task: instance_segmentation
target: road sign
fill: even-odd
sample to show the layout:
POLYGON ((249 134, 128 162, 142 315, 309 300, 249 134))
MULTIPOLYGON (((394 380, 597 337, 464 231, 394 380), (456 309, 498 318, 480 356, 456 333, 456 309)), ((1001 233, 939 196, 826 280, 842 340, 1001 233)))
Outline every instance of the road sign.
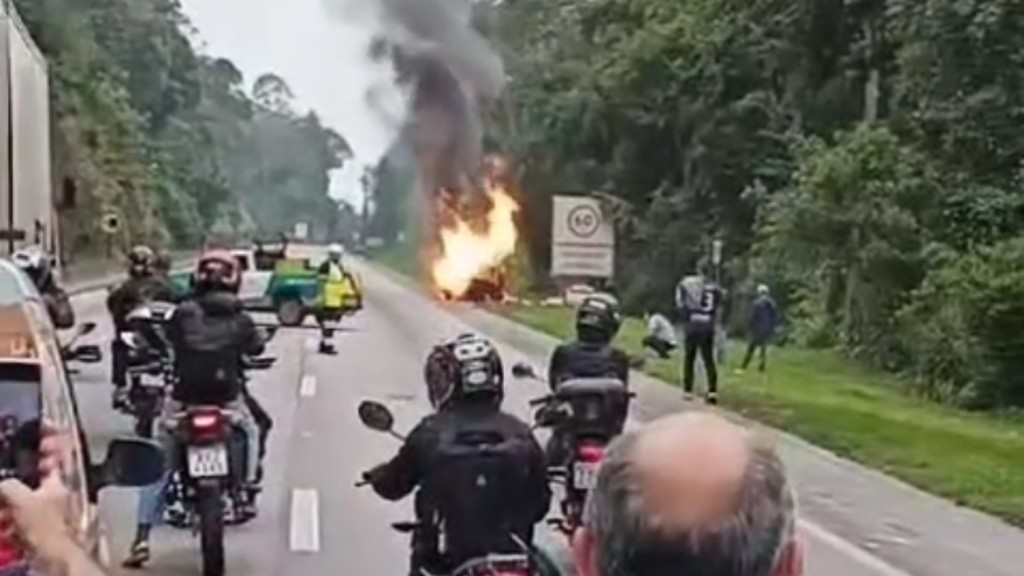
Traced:
POLYGON ((307 239, 308 235, 308 222, 297 222, 294 227, 294 237, 296 240, 303 241, 307 239))
POLYGON ((115 234, 120 228, 120 219, 118 215, 114 213, 107 213, 102 217, 101 226, 102 230, 107 234, 115 234))
POLYGON ((551 275, 555 277, 582 277, 611 278, 614 271, 615 232, 612 223, 605 218, 600 202, 594 198, 579 196, 553 196, 551 275))

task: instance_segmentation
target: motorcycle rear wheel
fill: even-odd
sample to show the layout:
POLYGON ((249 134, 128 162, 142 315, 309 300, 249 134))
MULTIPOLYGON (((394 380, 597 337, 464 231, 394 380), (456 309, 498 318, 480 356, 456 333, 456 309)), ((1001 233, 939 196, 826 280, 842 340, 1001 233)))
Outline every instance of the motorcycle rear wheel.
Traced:
POLYGON ((215 488, 202 488, 199 492, 197 502, 197 508, 203 576, 223 576, 225 572, 224 533, 223 501, 219 490, 215 488))

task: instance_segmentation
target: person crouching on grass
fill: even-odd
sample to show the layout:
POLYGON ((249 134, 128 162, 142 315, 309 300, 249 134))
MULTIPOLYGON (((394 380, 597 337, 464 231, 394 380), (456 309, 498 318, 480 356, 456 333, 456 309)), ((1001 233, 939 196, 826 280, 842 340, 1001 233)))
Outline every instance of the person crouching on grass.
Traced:
POLYGON ((659 358, 666 359, 671 357, 672 351, 676 349, 678 345, 676 340, 675 329, 666 317, 660 313, 652 311, 645 312, 644 318, 647 325, 647 333, 642 342, 643 346, 651 350, 658 355, 659 358))

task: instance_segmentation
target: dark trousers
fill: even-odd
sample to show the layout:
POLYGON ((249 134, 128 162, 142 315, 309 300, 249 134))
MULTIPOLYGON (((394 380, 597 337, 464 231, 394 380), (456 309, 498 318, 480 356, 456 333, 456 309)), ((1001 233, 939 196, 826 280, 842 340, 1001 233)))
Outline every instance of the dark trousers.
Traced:
POLYGON ((763 372, 766 367, 766 360, 768 343, 767 339, 751 339, 748 344, 747 350, 741 368, 746 369, 752 359, 755 352, 758 352, 759 360, 758 370, 763 372))
POLYGON ((129 351, 125 345, 116 338, 111 341, 111 368, 113 384, 118 388, 124 388, 127 383, 127 373, 129 358, 129 351))
POLYGON ((330 309, 320 309, 315 314, 316 321, 321 330, 321 340, 324 342, 332 338, 334 333, 334 329, 332 325, 340 320, 342 314, 340 310, 330 309))
POLYGON ((707 390, 709 394, 717 393, 717 372, 715 355, 714 351, 715 335, 713 331, 699 332, 686 335, 684 346, 684 390, 689 393, 693 393, 694 385, 694 369, 697 356, 699 354, 705 369, 707 382, 707 390))
POLYGON ((643 346, 652 350, 661 358, 664 359, 671 357, 671 352, 677 347, 671 342, 648 335, 642 341, 643 346))

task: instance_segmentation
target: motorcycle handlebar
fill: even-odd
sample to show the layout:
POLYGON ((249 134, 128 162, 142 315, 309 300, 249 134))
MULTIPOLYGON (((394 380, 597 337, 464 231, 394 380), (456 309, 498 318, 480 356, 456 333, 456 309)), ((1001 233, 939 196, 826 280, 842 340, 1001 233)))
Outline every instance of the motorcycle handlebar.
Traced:
POLYGON ((271 368, 277 361, 277 356, 262 356, 260 357, 249 357, 243 358, 242 364, 244 369, 251 370, 265 370, 271 368))
POLYGON ((533 407, 549 403, 553 398, 553 396, 549 394, 542 397, 537 398, 529 400, 529 406, 533 407))

